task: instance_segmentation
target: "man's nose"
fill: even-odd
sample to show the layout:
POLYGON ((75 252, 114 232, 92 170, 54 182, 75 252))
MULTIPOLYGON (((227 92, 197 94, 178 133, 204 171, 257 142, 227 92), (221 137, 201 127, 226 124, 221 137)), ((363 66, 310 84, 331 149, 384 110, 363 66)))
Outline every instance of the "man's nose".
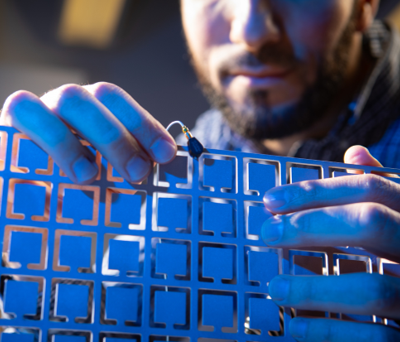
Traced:
POLYGON ((270 5, 270 1, 258 0, 241 0, 236 2, 237 4, 233 19, 231 23, 230 40, 234 43, 244 45, 247 50, 256 53, 264 45, 268 43, 277 43, 280 39, 281 33, 279 28, 274 21, 273 13, 270 5))

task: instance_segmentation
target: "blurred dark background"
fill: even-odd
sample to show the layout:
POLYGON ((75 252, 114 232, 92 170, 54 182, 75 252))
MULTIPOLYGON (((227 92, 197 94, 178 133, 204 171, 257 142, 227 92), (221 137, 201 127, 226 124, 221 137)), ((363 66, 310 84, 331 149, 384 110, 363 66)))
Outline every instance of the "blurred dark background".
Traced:
MULTIPOLYGON (((207 109, 208 105, 202 95, 191 67, 183 38, 179 10, 179 0, 0 0, 0 18, 1 22, 0 43, 0 102, 4 102, 7 95, 19 89, 26 89, 40 95, 45 91, 65 83, 93 83, 99 81, 112 82, 122 87, 129 93, 145 108, 165 125, 174 120, 180 120, 192 127, 197 116, 207 109)), ((396 24, 400 22, 400 0, 381 0, 379 18, 388 18, 396 24)))

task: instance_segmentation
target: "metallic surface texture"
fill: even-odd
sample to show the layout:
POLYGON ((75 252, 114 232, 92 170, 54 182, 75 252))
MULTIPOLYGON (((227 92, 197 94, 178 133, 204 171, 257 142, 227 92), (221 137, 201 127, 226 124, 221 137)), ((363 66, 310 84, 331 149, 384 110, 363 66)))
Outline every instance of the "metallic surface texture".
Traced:
MULTIPOLYGON (((340 274, 352 272, 375 272, 400 275, 400 266, 376 257, 360 249, 342 247, 326 249, 294 250, 267 248, 259 237, 261 224, 271 215, 264 210, 262 199, 264 192, 278 185, 311 179, 346 176, 348 169, 358 169, 370 173, 378 168, 224 151, 207 151, 197 160, 190 157, 186 148, 180 148, 177 157, 171 164, 155 167, 153 172, 142 185, 134 185, 126 183, 98 153, 96 158, 101 171, 95 183, 84 186, 74 185, 44 153, 26 137, 10 128, 0 128, 0 167, 0 231, 2 254, 0 277, 0 341, 103 341, 181 341, 215 342, 246 341, 294 341, 287 330, 292 316, 303 313, 277 307, 268 296, 268 283, 276 274, 340 274)), ((337 314, 307 311, 307 315, 340 318, 337 314)), ((385 319, 373 317, 352 317, 358 319, 393 324, 385 319)), ((397 174, 400 170, 389 170, 397 174)))

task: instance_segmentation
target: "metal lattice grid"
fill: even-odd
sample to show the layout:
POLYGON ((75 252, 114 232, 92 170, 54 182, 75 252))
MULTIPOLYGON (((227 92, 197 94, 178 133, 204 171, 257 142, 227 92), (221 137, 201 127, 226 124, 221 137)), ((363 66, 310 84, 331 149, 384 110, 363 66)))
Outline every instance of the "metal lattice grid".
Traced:
MULTIPOLYGON (((290 319, 298 313, 321 317, 341 317, 335 314, 320 312, 297 312, 275 306, 268 294, 268 283, 277 274, 339 274, 353 272, 375 272, 400 275, 400 266, 356 248, 339 248, 303 250, 291 250, 265 247, 259 235, 262 223, 271 215, 264 210, 262 199, 264 192, 275 186, 304 180, 345 176, 349 168, 371 173, 378 168, 222 151, 208 151, 198 160, 191 159, 185 148, 180 148, 176 159, 168 165, 158 166, 142 185, 133 185, 124 181, 97 152, 97 162, 101 171, 95 183, 85 186, 74 185, 39 148, 23 135, 10 128, 2 128, 0 132, 0 181, 2 258, 0 282, 1 307, 0 332, 1 341, 72 341, 186 341, 208 342, 253 341, 294 341, 287 332, 290 319)), ((392 324, 388 320, 375 317, 359 317, 351 318, 392 324)), ((399 170, 384 169, 399 174, 399 170)))

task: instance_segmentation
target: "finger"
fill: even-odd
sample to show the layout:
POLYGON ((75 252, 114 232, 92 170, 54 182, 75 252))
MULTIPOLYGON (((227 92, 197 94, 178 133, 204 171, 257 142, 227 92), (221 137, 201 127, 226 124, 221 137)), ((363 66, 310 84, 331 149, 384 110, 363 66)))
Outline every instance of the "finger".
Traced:
POLYGON ((132 97, 116 85, 104 82, 102 82, 83 87, 97 98, 105 107, 109 109, 137 140, 147 153, 158 163, 166 163, 172 160, 176 156, 177 148, 175 141, 172 137, 160 123, 137 103, 132 97))
POLYGON ((136 140, 116 117, 102 104, 91 94, 85 88, 71 84, 65 85, 43 96, 42 101, 58 116, 71 127, 81 136, 95 147, 113 166, 125 179, 131 182, 139 182, 146 178, 152 167, 152 163, 149 156, 145 153, 136 140))
POLYGON ((368 149, 362 146, 356 145, 358 146, 353 146, 348 149, 345 153, 344 158, 344 162, 350 164, 369 166, 383 167, 381 163, 375 158, 371 155, 368 149))
POLYGON ((3 120, 11 125, 25 134, 53 158, 56 163, 65 173, 70 179, 77 183, 83 184, 87 184, 91 182, 95 179, 98 172, 97 166, 94 162, 95 158, 87 148, 83 146, 62 121, 51 112, 36 95, 25 91, 18 91, 8 97, 3 107, 2 116, 3 120))
MULTIPOLYGON (((380 167, 384 166, 375 158, 371 155, 368 149, 362 146, 356 145, 358 146, 353 146, 348 149, 345 153, 344 158, 344 162, 348 164, 360 165, 369 166, 380 167)), ((378 173, 381 175, 387 177, 397 177, 399 176, 386 173, 378 173)), ((350 172, 362 174, 364 172, 360 170, 350 170, 350 172)))
POLYGON ((268 191, 264 196, 264 203, 267 209, 274 213, 281 214, 299 211, 301 210, 346 204, 358 202, 373 202, 382 204, 397 211, 400 211, 400 185, 377 175, 370 174, 347 177, 342 177, 319 180, 306 181, 274 188, 268 191))
POLYGON ((373 323, 366 323, 352 322, 329 319, 317 319, 295 318, 291 320, 289 327, 289 331, 293 338, 300 342, 319 342, 323 341, 336 342, 360 342, 383 341, 391 342, 400 341, 400 333, 397 329, 379 324, 373 323))
POLYGON ((272 299, 277 305, 299 309, 320 311, 324 311, 360 315, 375 315, 387 318, 398 319, 400 316, 400 279, 398 278, 379 274, 355 273, 336 276, 298 276, 280 275, 272 279, 269 285, 269 293, 272 299))
POLYGON ((355 246, 376 249, 378 245, 381 251, 398 258, 400 254, 400 214, 382 205, 371 203, 363 203, 309 210, 299 212, 292 214, 272 217, 265 221, 262 227, 261 232, 264 243, 269 246, 294 248, 295 247, 321 246, 325 247, 346 246, 355 246))

